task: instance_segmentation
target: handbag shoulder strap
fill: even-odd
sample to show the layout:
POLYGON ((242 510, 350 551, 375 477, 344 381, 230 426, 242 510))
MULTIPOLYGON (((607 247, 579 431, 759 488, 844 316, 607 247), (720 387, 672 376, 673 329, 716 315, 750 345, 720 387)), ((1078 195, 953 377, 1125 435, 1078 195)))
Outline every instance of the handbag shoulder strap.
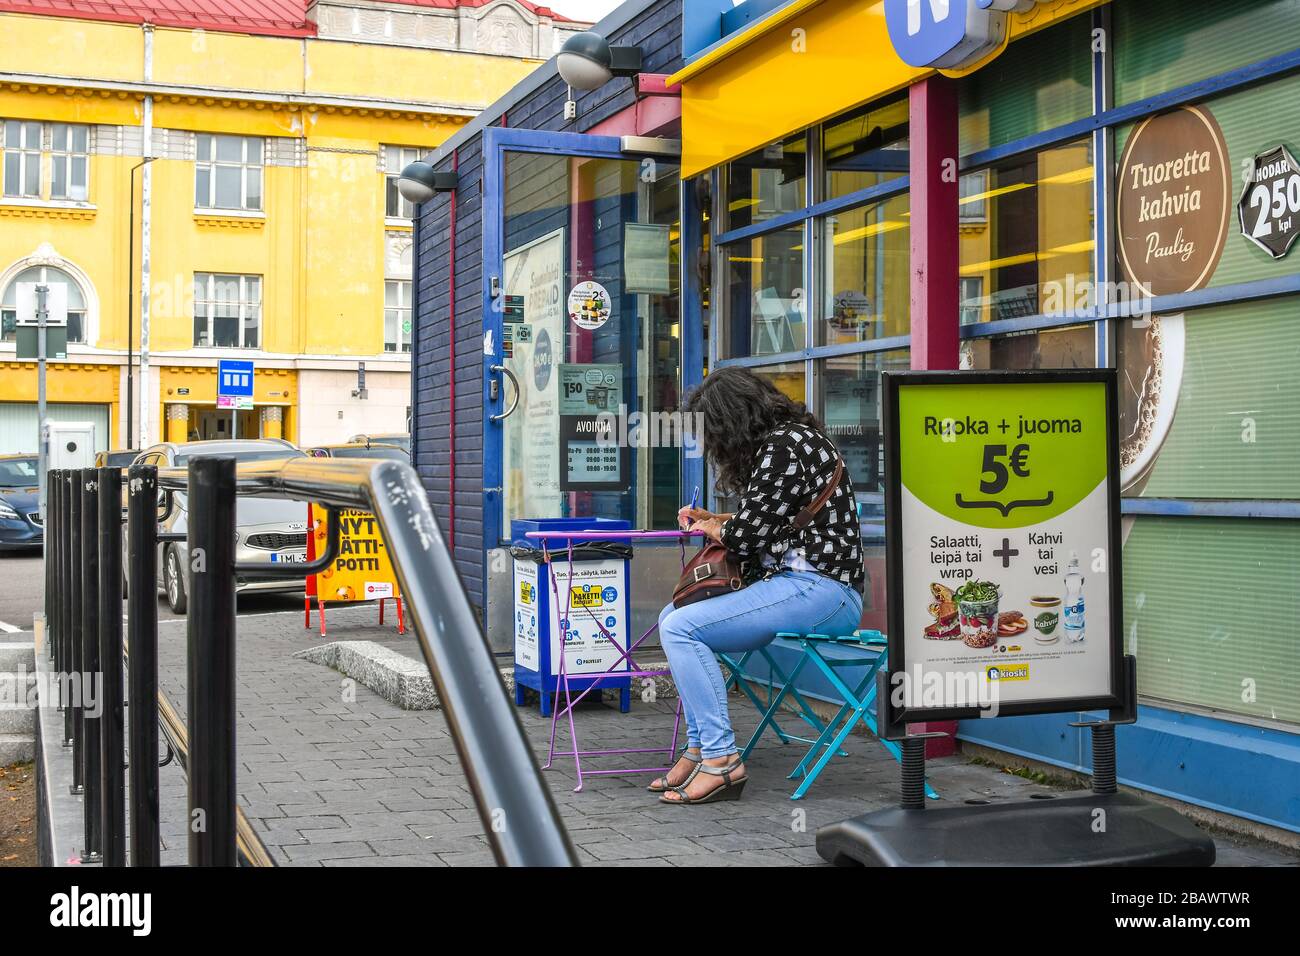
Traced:
POLYGON ((839 486, 844 471, 843 458, 838 457, 833 475, 813 502, 798 512, 793 521, 793 527, 797 530, 802 530, 824 506, 839 486))

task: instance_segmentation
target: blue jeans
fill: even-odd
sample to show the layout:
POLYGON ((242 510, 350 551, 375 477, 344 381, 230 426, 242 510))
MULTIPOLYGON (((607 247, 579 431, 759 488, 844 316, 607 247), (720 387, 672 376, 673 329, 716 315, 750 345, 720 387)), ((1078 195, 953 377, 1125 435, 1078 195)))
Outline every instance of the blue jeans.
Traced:
POLYGON ((705 758, 723 757, 738 752, 729 718, 724 677, 714 652, 732 653, 755 649, 771 643, 779 632, 849 634, 859 626, 863 596, 850 586, 817 572, 784 570, 768 579, 759 581, 739 591, 695 603, 679 609, 667 605, 659 617, 659 635, 685 712, 689 747, 700 747, 705 758))

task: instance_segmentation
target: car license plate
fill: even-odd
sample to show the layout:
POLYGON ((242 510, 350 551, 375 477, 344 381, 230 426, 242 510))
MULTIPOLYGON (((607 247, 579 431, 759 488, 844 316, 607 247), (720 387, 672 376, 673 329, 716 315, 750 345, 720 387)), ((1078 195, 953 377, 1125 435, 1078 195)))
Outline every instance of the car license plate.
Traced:
POLYGON ((306 555, 305 551, 295 551, 291 552, 282 552, 272 553, 271 558, 272 563, 291 564, 300 564, 306 562, 306 555))

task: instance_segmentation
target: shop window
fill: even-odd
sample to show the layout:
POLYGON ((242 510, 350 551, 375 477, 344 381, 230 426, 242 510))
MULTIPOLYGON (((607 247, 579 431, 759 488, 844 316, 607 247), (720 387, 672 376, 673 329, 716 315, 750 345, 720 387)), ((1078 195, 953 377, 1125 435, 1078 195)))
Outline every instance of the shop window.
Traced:
POLYGON ((885 560, 881 372, 907 370, 910 364, 909 351, 903 349, 869 353, 833 356, 814 361, 816 402, 815 412, 843 457, 852 482, 858 506, 866 580, 864 590, 863 626, 887 630, 886 614, 887 572, 885 560))
POLYGON ((87 308, 85 294, 76 280, 66 272, 53 266, 32 266, 18 273, 5 288, 0 304, 0 341, 10 342, 15 340, 17 316, 17 287, 19 283, 33 282, 50 285, 61 284, 67 286, 67 342, 85 344, 87 340, 87 308))
MULTIPOLYGON (((1159 666, 1138 667, 1139 692, 1144 698, 1293 726, 1300 722, 1300 649, 1292 623, 1300 616, 1300 590, 1295 587, 1295 568, 1300 565, 1300 522, 1214 518, 1172 518, 1142 515, 1133 519, 1123 547, 1125 651, 1159 666)), ((1085 596, 1094 581, 1085 579, 1085 596)))
POLYGON ((961 344, 961 368, 981 370, 1017 370, 1094 368, 1096 364, 1096 327, 1089 324, 968 339, 961 344))
POLYGON ((824 166, 824 199, 836 198, 907 175, 909 170, 908 135, 909 107, 907 97, 884 104, 858 110, 823 127, 821 134, 824 166))
POLYGON ((721 357, 728 358, 774 354, 805 348, 806 291, 804 287, 804 224, 799 224, 723 247, 723 262, 726 273, 725 312, 721 330, 721 357))
POLYGON ((1300 329, 1295 320, 1300 301, 1293 297, 1198 309, 1179 315, 1161 315, 1116 323, 1121 396, 1120 413, 1122 482, 1125 494, 1164 498, 1300 499, 1300 381, 1294 373, 1295 357, 1300 351, 1300 329))
POLYGON ((816 345, 833 345, 909 334, 910 257, 909 198, 905 193, 880 203, 835 213, 822 221, 823 250, 821 259, 822 281, 821 320, 816 323, 816 345))
POLYGON ((1300 9, 1295 0, 1162 0, 1145 0, 1139 3, 1113 3, 1114 55, 1114 91, 1117 104, 1134 102, 1300 48, 1300 9))
POLYGON ((904 349, 836 356, 816 360, 815 367, 819 388, 819 417, 845 460, 864 518, 873 515, 881 520, 884 514, 877 505, 868 506, 869 497, 883 492, 883 452, 881 438, 881 372, 907 370, 910 366, 909 350, 904 349))
POLYGON ((384 348, 386 352, 400 352, 409 353, 411 349, 411 294, 412 282, 408 280, 386 280, 385 285, 385 303, 384 320, 385 342, 384 348))
POLYGON ((1091 18, 1087 16, 1074 16, 1059 24, 1010 44, 1007 50, 983 68, 961 79, 959 89, 959 142, 962 155, 1000 146, 1087 116, 1092 112, 1091 58, 1092 54, 1091 18))
POLYGON ((382 147, 385 182, 385 213, 387 218, 413 219, 414 215, 414 204, 402 197, 397 187, 397 181, 403 169, 412 162, 420 159, 421 150, 417 147, 407 147, 388 145, 382 147))
POLYGON ((239 348, 259 348, 262 304, 262 281, 261 276, 222 274, 195 273, 194 333, 193 341, 194 347, 239 348))
POLYGON ((805 134, 801 133, 764 147, 729 164, 726 173, 727 229, 736 229, 804 208, 806 204, 807 151, 805 134))
POLYGON ((17 198, 63 200, 82 202, 88 198, 88 172, 90 145, 90 127, 81 124, 43 123, 32 121, 6 120, 0 126, 0 144, 3 150, 3 195, 17 198))
POLYGON ((805 367, 802 362, 792 362, 758 367, 751 369, 755 374, 767 380, 780 391, 792 400, 802 403, 806 401, 806 380, 805 367))
POLYGON ((1022 154, 964 179, 987 186, 981 193, 967 190, 962 200, 966 209, 978 203, 984 206, 987 221, 981 226, 965 222, 960 231, 960 274, 963 280, 979 280, 978 314, 973 296, 963 296, 963 322, 990 321, 1070 312, 1093 303, 1093 170, 1090 143, 1081 141, 1038 152, 1022 154))
POLYGON ((196 135, 195 204, 197 208, 206 208, 257 211, 263 209, 263 162, 264 142, 262 138, 200 133, 196 135))

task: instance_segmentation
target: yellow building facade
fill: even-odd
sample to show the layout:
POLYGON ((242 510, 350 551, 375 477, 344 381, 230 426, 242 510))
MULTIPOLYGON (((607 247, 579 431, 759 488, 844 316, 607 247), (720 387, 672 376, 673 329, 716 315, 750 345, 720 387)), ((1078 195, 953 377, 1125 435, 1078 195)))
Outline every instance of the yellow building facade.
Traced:
POLYGON ((299 23, 260 25, 158 25, 0 12, 0 145, 4 146, 0 210, 0 452, 35 452, 36 363, 19 359, 15 344, 24 284, 66 285, 69 343, 66 359, 51 361, 47 377, 51 419, 95 422, 97 448, 140 447, 156 441, 229 437, 232 413, 216 405, 216 366, 222 358, 251 359, 256 365, 254 407, 239 413, 239 436, 284 437, 304 445, 344 441, 357 432, 406 431, 408 410, 412 245, 410 211, 391 182, 403 165, 437 145, 546 58, 576 25, 520 0, 431 6, 363 1, 305 5, 299 23), (365 370, 365 395, 358 394, 359 367, 365 370))

